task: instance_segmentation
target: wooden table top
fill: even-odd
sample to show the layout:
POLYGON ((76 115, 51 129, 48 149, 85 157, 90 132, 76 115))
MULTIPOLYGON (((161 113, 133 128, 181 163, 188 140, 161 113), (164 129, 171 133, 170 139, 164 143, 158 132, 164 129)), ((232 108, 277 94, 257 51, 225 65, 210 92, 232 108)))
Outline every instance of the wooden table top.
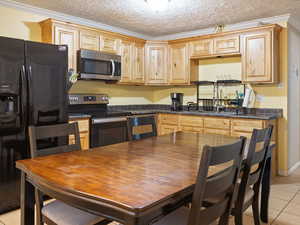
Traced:
POLYGON ((213 146, 233 143, 237 138, 226 136, 207 134, 202 134, 178 132, 173 134, 150 138, 138 141, 128 142, 102 147, 91 149, 88 151, 78 151, 53 155, 39 158, 17 161, 17 167, 26 173, 29 178, 37 178, 51 186, 73 193, 102 202, 110 204, 117 207, 136 212, 140 212, 148 208, 153 206, 163 199, 170 198, 177 193, 194 185, 195 182, 203 146, 207 144, 213 146))

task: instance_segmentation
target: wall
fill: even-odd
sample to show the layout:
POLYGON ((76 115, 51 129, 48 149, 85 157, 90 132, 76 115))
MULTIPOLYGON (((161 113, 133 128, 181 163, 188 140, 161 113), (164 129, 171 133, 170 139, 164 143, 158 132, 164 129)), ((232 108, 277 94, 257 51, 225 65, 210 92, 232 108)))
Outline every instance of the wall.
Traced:
POLYGON ((38 22, 43 20, 47 18, 46 17, 14 9, 0 6, 0 35, 3 36, 14 38, 29 40, 36 41, 41 41, 41 30, 39 25, 38 22))
POLYGON ((295 28, 289 24, 288 36, 289 50, 288 54, 289 56, 288 66, 289 68, 289 75, 288 80, 289 84, 288 99, 288 115, 289 121, 291 121, 288 125, 288 133, 289 131, 288 143, 290 147, 289 151, 288 160, 288 169, 292 171, 295 166, 299 165, 300 159, 300 83, 299 79, 300 63, 300 31, 295 28))
POLYGON ((104 93, 109 95, 110 99, 110 104, 113 105, 139 104, 153 104, 153 91, 152 87, 136 86, 117 85, 113 84, 106 84, 100 81, 94 82, 96 81, 79 81, 71 88, 70 93, 104 93))

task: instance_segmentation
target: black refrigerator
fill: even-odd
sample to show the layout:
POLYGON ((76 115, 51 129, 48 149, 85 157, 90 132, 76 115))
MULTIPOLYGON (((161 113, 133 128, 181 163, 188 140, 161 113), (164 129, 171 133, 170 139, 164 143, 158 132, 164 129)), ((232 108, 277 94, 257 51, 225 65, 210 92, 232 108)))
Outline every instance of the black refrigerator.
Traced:
MULTIPOLYGON (((67 79, 68 51, 67 46, 62 46, 32 42, 4 37, 0 37, 0 214, 15 209, 19 207, 20 201, 20 173, 15 167, 15 161, 23 159, 29 158, 28 125, 35 125, 40 126, 67 122, 67 79)), ((40 143, 40 145, 56 145, 57 139, 50 139, 40 143)))

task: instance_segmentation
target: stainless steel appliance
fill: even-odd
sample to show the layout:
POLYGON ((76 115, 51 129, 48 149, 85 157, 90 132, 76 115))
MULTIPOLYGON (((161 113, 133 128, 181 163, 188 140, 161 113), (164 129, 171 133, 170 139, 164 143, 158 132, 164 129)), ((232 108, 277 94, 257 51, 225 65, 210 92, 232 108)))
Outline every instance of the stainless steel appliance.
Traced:
POLYGON ((172 93, 170 94, 171 100, 171 110, 176 111, 184 110, 183 109, 183 93, 172 93))
MULTIPOLYGON (((67 46, 60 46, 26 41, 8 38, 4 37, 0 37, 0 214, 15 209, 19 207, 20 201, 20 173, 15 167, 15 160, 25 159, 29 157, 28 135, 27 130, 29 125, 46 125, 67 122, 67 81, 66 77, 67 73, 67 57, 68 51, 67 46)), ((38 145, 51 146, 67 141, 65 137, 64 139, 48 140, 44 140, 38 145)))
POLYGON ((86 79, 107 80, 121 80, 121 56, 113 54, 105 53, 97 51, 87 50, 78 50, 78 61, 77 68, 80 75, 79 79, 86 79))
POLYGON ((107 94, 73 94, 69 96, 70 101, 69 110, 69 114, 87 114, 91 116, 90 123, 90 147, 96 147, 108 145, 123 142, 128 140, 127 127, 127 116, 131 115, 131 112, 114 111, 108 110, 107 104, 109 103, 107 94))

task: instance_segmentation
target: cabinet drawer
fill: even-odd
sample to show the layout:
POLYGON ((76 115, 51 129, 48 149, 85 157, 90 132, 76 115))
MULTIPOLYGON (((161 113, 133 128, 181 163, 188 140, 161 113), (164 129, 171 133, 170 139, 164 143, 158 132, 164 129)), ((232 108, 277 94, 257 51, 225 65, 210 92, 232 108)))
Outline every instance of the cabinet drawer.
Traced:
POLYGON ((213 54, 213 39, 203 39, 205 40, 201 40, 190 42, 190 49, 191 57, 208 56, 213 54))
POLYGON ((82 119, 80 120, 70 120, 69 123, 71 123, 78 122, 79 130, 79 132, 88 132, 89 130, 89 120, 87 119, 82 119))
POLYGON ((204 128, 204 133, 209 134, 214 134, 225 135, 229 136, 230 135, 230 131, 228 130, 214 129, 206 128, 205 130, 204 128))
POLYGON ((188 132, 203 133, 203 128, 192 126, 182 126, 181 129, 183 131, 188 132))
POLYGON ((158 121, 162 124, 167 124, 174 125, 178 126, 179 122, 179 115, 171 114, 161 114, 160 117, 160 121, 158 121))
POLYGON ((232 132, 247 132, 252 133, 253 129, 262 129, 264 124, 263 125, 263 121, 259 120, 252 120, 249 119, 245 120, 232 120, 231 124, 231 128, 232 132))
POLYGON ((213 118, 205 118, 204 121, 204 127, 206 128, 221 129, 225 130, 230 129, 230 121, 229 119, 213 118))
POLYGON ((252 136, 252 132, 245 132, 231 131, 231 136, 236 137, 241 137, 241 136, 245 137, 250 140, 251 136, 252 136))
POLYGON ((198 127, 203 127, 203 118, 196 116, 181 116, 180 120, 180 124, 183 126, 198 127))
POLYGON ((232 36, 228 36, 216 38, 214 40, 214 54, 222 54, 239 53, 240 51, 240 38, 238 35, 234 35, 232 36))
POLYGON ((178 126, 174 125, 161 125, 160 128, 160 135, 164 135, 172 133, 179 131, 179 130, 178 126))

